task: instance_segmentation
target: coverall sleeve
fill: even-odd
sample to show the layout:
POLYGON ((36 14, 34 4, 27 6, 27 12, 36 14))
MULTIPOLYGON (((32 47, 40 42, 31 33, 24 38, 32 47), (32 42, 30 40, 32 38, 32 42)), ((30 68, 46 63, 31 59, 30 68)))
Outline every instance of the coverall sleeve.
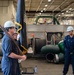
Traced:
POLYGON ((64 41, 64 47, 66 50, 67 47, 66 42, 67 38, 65 36, 64 41))
POLYGON ((12 42, 9 38, 8 40, 5 40, 5 56, 9 56, 12 51, 12 42))

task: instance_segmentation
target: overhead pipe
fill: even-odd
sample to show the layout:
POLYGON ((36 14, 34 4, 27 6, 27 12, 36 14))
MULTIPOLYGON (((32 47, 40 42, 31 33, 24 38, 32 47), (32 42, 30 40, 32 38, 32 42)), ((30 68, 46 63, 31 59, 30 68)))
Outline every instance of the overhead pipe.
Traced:
POLYGON ((49 9, 54 2, 56 0, 52 0, 52 1, 46 9, 47 11, 49 9))
POLYGON ((58 7, 56 7, 53 11, 57 10, 57 8, 59 8, 68 0, 64 0, 58 7))
POLYGON ((30 9, 32 0, 30 0, 29 5, 28 12, 30 9))
POLYGON ((43 1, 44 0, 41 0, 39 5, 36 11, 36 13, 39 9, 43 1))
POLYGON ((37 25, 37 23, 39 18, 52 18, 53 19, 53 23, 56 24, 57 22, 57 25, 61 25, 60 24, 56 17, 52 16, 38 16, 35 21, 37 25))
MULTIPOLYGON (((72 5, 74 4, 74 2, 72 2, 67 6, 63 8, 65 9, 61 9, 61 13, 62 12, 64 11, 72 5)), ((59 13, 56 14, 56 15, 57 16, 59 13)))

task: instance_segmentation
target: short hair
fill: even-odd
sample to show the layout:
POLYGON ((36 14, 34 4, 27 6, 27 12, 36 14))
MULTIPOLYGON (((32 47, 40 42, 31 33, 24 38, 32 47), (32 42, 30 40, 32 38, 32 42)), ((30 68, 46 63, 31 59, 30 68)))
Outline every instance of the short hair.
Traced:
POLYGON ((8 30, 14 28, 12 27, 7 27, 6 28, 5 27, 6 31, 10 31, 8 30))

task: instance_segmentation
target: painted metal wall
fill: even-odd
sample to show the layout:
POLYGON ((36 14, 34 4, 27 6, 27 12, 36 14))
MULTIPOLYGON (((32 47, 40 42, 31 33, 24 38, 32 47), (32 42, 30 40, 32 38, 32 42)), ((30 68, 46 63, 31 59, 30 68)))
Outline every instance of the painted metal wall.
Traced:
POLYGON ((16 12, 13 4, 13 1, 9 1, 9 0, 8 1, 4 0, 1 0, 0 3, 0 24, 2 25, 8 20, 15 20, 15 16, 16 12))
MULTIPOLYGON (((46 38, 46 33, 49 32, 63 32, 65 37, 66 34, 67 36, 67 34, 66 30, 69 25, 27 25, 27 34, 28 38, 32 38, 31 34, 34 34, 35 38, 44 38, 42 39, 46 38)), ((70 25, 73 26, 74 28, 74 25, 70 25)))

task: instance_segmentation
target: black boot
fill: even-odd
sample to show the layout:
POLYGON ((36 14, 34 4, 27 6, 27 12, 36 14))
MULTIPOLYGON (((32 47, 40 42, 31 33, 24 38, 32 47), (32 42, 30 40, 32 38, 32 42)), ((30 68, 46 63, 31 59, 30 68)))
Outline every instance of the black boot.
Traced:
POLYGON ((67 75, 65 74, 64 74, 62 75, 67 75))

